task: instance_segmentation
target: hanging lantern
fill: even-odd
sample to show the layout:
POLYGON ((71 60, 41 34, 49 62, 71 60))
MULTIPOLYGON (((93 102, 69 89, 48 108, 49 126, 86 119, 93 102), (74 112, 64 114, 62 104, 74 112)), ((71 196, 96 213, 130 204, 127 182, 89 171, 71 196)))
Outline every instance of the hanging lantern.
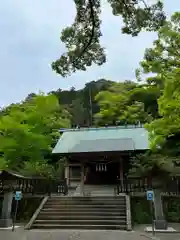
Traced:
POLYGON ((105 171, 107 171, 107 165, 105 163, 105 171))
POLYGON ((96 163, 96 171, 98 171, 98 165, 96 163))
POLYGON ((99 163, 101 164, 96 164, 96 171, 103 172, 107 171, 107 165, 103 163, 99 163))
POLYGON ((104 172, 104 164, 102 162, 101 167, 101 171, 104 172))

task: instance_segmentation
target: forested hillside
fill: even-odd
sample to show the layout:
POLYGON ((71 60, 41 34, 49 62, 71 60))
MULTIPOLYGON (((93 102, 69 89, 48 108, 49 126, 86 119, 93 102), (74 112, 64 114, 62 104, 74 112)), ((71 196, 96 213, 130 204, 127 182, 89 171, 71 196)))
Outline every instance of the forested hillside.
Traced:
MULTIPOLYGON (((134 124, 143 123, 150 133, 151 151, 157 154, 176 157, 176 163, 180 154, 180 58, 180 13, 175 13, 172 17, 158 32, 158 38, 154 43, 152 48, 146 49, 143 60, 140 64, 140 68, 136 70, 137 81, 125 80, 120 79, 118 83, 111 80, 101 79, 87 83, 83 89, 77 90, 73 88, 69 90, 59 90, 45 94, 38 94, 30 93, 25 100, 20 103, 11 105, 1 111, 0 122, 0 150, 1 154, 0 163, 0 169, 5 169, 7 168, 30 173, 38 173, 48 175, 54 174, 59 168, 51 164, 52 160, 51 152, 59 136, 59 129, 79 126, 84 127, 122 124, 134 124), (151 77, 146 77, 146 74, 151 74, 151 77), (141 77, 145 75, 145 80, 141 77)), ((174 166, 174 160, 168 161, 169 166, 174 166)), ((164 164, 167 163, 167 158, 163 158, 164 164)))

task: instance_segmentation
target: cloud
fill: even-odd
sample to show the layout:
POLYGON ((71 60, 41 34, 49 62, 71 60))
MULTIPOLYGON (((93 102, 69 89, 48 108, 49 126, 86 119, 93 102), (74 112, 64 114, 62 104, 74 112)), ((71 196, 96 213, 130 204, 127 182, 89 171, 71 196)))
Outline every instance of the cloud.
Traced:
MULTIPOLYGON (((0 27, 1 31, 0 46, 1 57, 0 62, 0 78, 1 82, 0 95, 0 107, 15 102, 20 101, 32 92, 38 92, 40 89, 46 92, 60 88, 67 88, 74 86, 77 88, 83 87, 86 82, 104 77, 108 79, 120 81, 134 78, 134 71, 143 56, 145 48, 151 46, 157 34, 151 33, 141 33, 139 37, 135 38, 121 34, 121 21, 120 17, 114 17, 109 6, 104 5, 102 15, 103 21, 102 30, 104 35, 102 38, 102 43, 106 48, 108 59, 107 63, 100 67, 94 66, 89 68, 87 72, 78 72, 70 77, 65 79, 58 76, 51 70, 50 63, 59 57, 64 50, 64 46, 60 41, 60 31, 66 26, 71 24, 75 15, 75 8, 72 0, 65 0, 62 5, 59 0, 19 0, 13 1, 11 0, 1 1, 0 16, 0 27)), ((169 15, 177 9, 180 9, 180 4, 179 0, 173 0, 173 5, 169 0, 165 0, 165 6, 169 15)))

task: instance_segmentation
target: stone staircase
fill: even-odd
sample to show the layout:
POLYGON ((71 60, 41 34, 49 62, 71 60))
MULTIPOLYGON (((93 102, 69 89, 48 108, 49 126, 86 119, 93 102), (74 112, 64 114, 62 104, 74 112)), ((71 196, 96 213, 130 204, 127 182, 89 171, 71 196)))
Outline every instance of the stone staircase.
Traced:
MULTIPOLYGON (((114 185, 86 185, 85 183, 84 187, 84 191, 83 191, 85 196, 114 196, 116 191, 114 190, 116 190, 116 186, 114 185)), ((81 194, 82 188, 80 184, 79 184, 73 194, 70 195, 73 196, 81 196, 82 192, 81 194)))
POLYGON ((84 185, 84 193, 86 197, 86 195, 91 196, 114 196, 115 194, 115 187, 117 186, 111 185, 84 185))
POLYGON ((49 197, 37 216, 33 221, 31 228, 36 229, 112 229, 127 230, 126 202, 126 196, 114 196, 77 196, 53 197, 49 197))

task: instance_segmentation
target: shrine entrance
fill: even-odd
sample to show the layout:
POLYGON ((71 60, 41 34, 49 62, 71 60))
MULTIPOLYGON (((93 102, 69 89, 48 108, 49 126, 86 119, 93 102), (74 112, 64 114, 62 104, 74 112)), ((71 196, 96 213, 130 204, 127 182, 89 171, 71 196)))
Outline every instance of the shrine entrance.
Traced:
POLYGON ((85 180, 85 184, 95 184, 100 185, 100 184, 104 185, 115 184, 117 183, 117 179, 119 179, 120 169, 120 163, 118 162, 104 163, 106 162, 100 162, 98 163, 92 163, 88 165, 86 169, 85 180))

